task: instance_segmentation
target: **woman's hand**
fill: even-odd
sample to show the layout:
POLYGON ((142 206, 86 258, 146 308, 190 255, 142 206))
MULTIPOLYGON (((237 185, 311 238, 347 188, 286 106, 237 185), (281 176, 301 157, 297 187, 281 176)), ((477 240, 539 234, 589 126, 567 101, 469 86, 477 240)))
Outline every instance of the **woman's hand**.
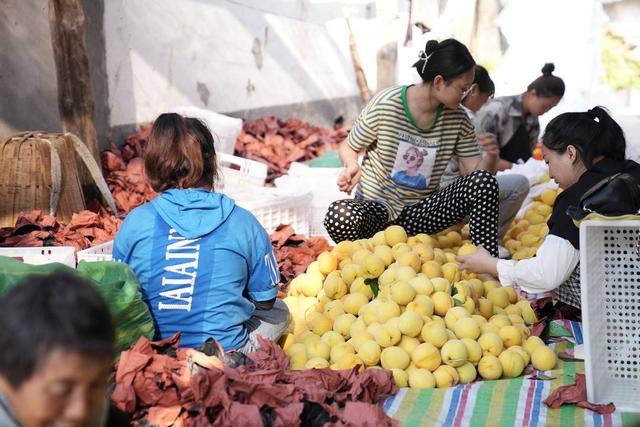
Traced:
POLYGON ((353 189, 358 184, 361 174, 360 165, 356 162, 350 162, 345 165, 345 167, 340 174, 337 183, 340 191, 347 192, 349 195, 353 189))
POLYGON ((483 154, 478 156, 463 158, 459 159, 460 170, 462 175, 465 176, 474 171, 479 170, 485 170, 495 175, 497 171, 497 163, 499 160, 499 152, 500 150, 494 133, 477 133, 477 141, 478 145, 481 149, 483 154))
POLYGON ((492 256, 490 254, 487 250, 480 246, 475 252, 469 255, 457 256, 456 259, 460 264, 460 268, 473 273, 486 273, 496 277, 498 276, 497 265, 499 259, 492 256))
POLYGON ((498 145, 497 140, 494 134, 484 132, 486 133, 478 133, 477 138, 478 144, 485 154, 486 155, 495 158, 499 157, 499 152, 500 150, 498 145))

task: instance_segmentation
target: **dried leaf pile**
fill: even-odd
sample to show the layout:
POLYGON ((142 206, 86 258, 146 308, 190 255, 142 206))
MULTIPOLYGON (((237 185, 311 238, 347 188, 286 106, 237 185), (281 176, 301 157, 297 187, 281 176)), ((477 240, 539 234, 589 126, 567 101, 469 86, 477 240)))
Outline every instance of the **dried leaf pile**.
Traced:
MULTIPOLYGON (((54 217, 37 210, 22 214, 16 221, 15 227, 0 228, 0 246, 11 247, 73 246, 80 250, 102 243, 113 240, 122 222, 122 218, 114 216, 110 210, 104 208, 95 200, 88 204, 87 209, 73 214, 71 221, 67 224, 60 222, 54 217)), ((156 195, 145 181, 141 156, 143 149, 151 128, 151 124, 141 127, 139 132, 128 137, 122 149, 112 145, 110 150, 102 151, 101 156, 103 171, 121 217, 136 207, 154 198, 156 195)))
POLYGON ((122 222, 121 217, 136 207, 154 198, 156 194, 145 181, 141 155, 151 128, 151 124, 141 127, 140 131, 128 137, 122 149, 118 149, 115 145, 101 153, 103 171, 120 213, 119 217, 114 216, 109 210, 102 207, 95 201, 90 202, 87 209, 74 214, 68 224, 62 223, 52 216, 37 210, 22 214, 16 221, 15 227, 0 228, 0 246, 11 247, 74 246, 79 250, 112 240, 115 236, 122 222))
MULTIPOLYGON (((340 125, 334 130, 313 126, 295 118, 285 121, 280 120, 273 116, 267 116, 252 122, 245 122, 242 130, 236 141, 235 154, 248 159, 258 161, 268 165, 267 183, 272 183, 275 178, 286 174, 291 163, 310 160, 320 156, 328 150, 337 150, 340 142, 348 135, 349 127, 340 125)), ((116 202, 117 208, 126 213, 138 206, 154 198, 157 194, 145 183, 141 157, 152 126, 152 122, 141 127, 140 131, 128 137, 122 150, 112 144, 110 150, 102 151, 102 163, 107 182, 116 202)))
POLYGON ((116 205, 120 212, 127 213, 133 209, 155 198, 157 195, 146 182, 144 175, 142 156, 143 150, 151 129, 152 124, 148 124, 141 127, 140 131, 129 136, 121 150, 112 144, 110 150, 106 150, 101 153, 102 166, 108 186, 114 197, 116 205))
POLYGON ((282 275, 284 283, 288 284, 292 279, 301 274, 304 273, 309 264, 315 260, 321 252, 332 250, 325 238, 319 236, 306 238, 302 235, 296 234, 291 226, 280 224, 270 236, 276 259, 282 275))
POLYGON ((116 386, 111 399, 118 408, 131 414, 134 425, 175 426, 236 425, 261 427, 265 425, 282 426, 317 425, 335 426, 350 425, 365 425, 386 426, 395 424, 376 403, 385 397, 397 391, 390 371, 369 369, 361 373, 356 369, 340 371, 321 369, 302 371, 289 371, 289 358, 276 343, 259 338, 261 349, 248 355, 247 364, 232 367, 223 363, 218 352, 211 355, 191 349, 177 349, 179 334, 169 339, 154 344, 142 338, 129 350, 122 353, 116 372, 116 386))
MULTIPOLYGON (((157 195, 145 181, 142 156, 152 126, 150 122, 142 127, 138 132, 128 137, 121 149, 114 145, 101 153, 102 166, 109 188, 113 195, 120 214, 117 218, 94 201, 89 204, 88 210, 75 214, 69 224, 62 224, 53 217, 36 211, 25 214, 17 220, 15 227, 0 229, 0 246, 28 246, 69 245, 84 249, 113 239, 122 221, 121 217, 136 207, 153 199, 157 195)), ((245 123, 244 129, 237 141, 236 148, 241 154, 245 153, 250 158, 269 163, 271 179, 285 172, 292 161, 311 159, 320 155, 327 149, 335 149, 340 141, 347 135, 347 128, 341 127, 333 131, 312 126, 297 119, 281 121, 271 115, 250 123, 245 123)), ((287 283, 294 277, 302 273, 320 252, 329 249, 326 241, 320 237, 307 239, 295 234, 292 228, 282 226, 271 237, 283 275, 287 283)))
POLYGON ((287 173, 291 162, 304 162, 320 156, 327 150, 337 150, 340 142, 348 135, 349 127, 341 126, 333 130, 313 126, 295 118, 285 121, 279 120, 273 116, 267 116, 250 123, 245 122, 242 130, 236 141, 235 150, 236 155, 252 160, 268 164, 267 183, 271 183, 274 179, 287 173))
POLYGON ((57 221, 55 217, 43 213, 39 210, 35 210, 29 213, 22 213, 18 218, 14 227, 8 227, 0 229, 0 246, 9 247, 73 246, 78 250, 109 241, 114 239, 122 221, 101 208, 98 213, 86 210, 73 214, 71 221, 67 224, 57 221))

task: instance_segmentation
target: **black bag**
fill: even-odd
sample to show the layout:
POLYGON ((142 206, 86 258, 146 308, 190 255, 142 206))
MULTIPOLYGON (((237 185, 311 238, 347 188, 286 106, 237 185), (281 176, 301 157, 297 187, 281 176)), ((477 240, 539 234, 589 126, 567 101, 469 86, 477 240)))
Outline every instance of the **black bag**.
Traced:
POLYGON ((640 185, 631 174, 625 173, 618 173, 602 180, 596 184, 583 195, 579 202, 579 206, 570 206, 567 210, 567 214, 575 221, 580 221, 590 214, 594 213, 609 217, 638 214, 640 213, 640 185))

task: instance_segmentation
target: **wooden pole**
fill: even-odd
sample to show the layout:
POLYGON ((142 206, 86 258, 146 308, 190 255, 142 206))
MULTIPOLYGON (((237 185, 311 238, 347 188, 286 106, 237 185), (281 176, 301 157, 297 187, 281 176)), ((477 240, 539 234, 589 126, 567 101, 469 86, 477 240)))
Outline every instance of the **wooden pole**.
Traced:
POLYGON ((88 58, 86 53, 84 24, 85 18, 80 0, 49 0, 49 18, 51 37, 57 76, 58 99, 63 131, 75 134, 86 144, 94 158, 100 165, 100 159, 94 117, 94 102, 91 87, 88 58))
POLYGON ((349 32, 349 42, 350 50, 355 72, 358 85, 363 103, 367 104, 370 98, 371 94, 370 94, 365 74, 361 64, 358 50, 355 42, 355 38, 352 30, 349 18, 346 18, 347 27, 349 32))
POLYGON ((397 46, 397 36, 396 25, 398 13, 397 3, 386 0, 376 0, 376 9, 377 33, 378 47, 376 55, 377 67, 377 79, 376 92, 396 84, 397 46))
POLYGON ((473 36, 469 47, 476 61, 488 68, 491 73, 502 59, 502 50, 500 32, 496 22, 499 11, 499 0, 477 0, 474 23, 473 36))
POLYGON ((413 0, 409 0, 409 8, 407 26, 405 34, 405 37, 403 45, 406 47, 410 47, 412 44, 412 29, 413 25, 412 20, 413 0))

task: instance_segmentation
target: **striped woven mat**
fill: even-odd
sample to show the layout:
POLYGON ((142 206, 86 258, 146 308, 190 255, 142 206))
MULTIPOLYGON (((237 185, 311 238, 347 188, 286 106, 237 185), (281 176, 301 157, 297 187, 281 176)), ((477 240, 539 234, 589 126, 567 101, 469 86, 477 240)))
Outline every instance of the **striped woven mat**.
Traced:
MULTIPOLYGON (((576 373, 584 373, 584 363, 580 361, 560 361, 553 371, 537 372, 552 379, 546 380, 530 380, 527 375, 518 378, 493 381, 479 381, 446 389, 413 389, 403 388, 394 396, 386 400, 384 404, 385 412, 405 426, 566 426, 640 426, 640 414, 623 413, 619 411, 606 415, 600 415, 592 411, 572 405, 564 405, 559 409, 550 409, 542 402, 559 385, 573 384, 576 373)), ((563 352, 570 353, 573 345, 582 343, 582 335, 579 322, 555 321, 552 335, 556 337, 551 344, 557 353, 563 352)))

